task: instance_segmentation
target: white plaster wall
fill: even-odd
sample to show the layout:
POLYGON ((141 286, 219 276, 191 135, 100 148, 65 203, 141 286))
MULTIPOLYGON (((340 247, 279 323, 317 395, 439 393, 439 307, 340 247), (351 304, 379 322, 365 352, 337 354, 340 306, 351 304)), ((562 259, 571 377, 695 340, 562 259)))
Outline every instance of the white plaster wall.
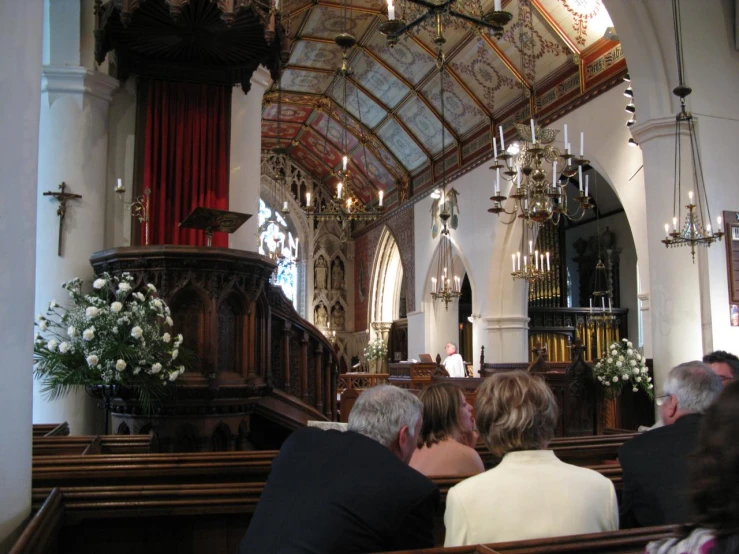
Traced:
POLYGON ((0 163, 2 174, 0 181, 0 233, 3 239, 0 243, 0 347, 3 363, 3 385, 0 389, 0 491, 0 551, 8 550, 15 532, 30 512, 31 500, 32 370, 33 319, 36 221, 36 195, 41 63, 42 59, 43 2, 39 0, 22 2, 0 2, 0 49, 5 53, 0 59, 0 87, 3 97, 3 106, 0 115, 0 163))

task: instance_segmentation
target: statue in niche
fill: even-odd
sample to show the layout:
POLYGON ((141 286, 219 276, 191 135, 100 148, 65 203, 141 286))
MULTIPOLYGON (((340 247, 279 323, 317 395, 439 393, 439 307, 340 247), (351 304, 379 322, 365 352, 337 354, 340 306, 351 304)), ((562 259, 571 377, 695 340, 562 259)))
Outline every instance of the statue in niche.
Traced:
POLYGON ((318 259, 315 264, 315 289, 322 290, 327 289, 327 276, 328 270, 326 261, 322 255, 318 259))
POLYGON ((338 330, 344 329, 345 319, 345 312, 343 308, 340 304, 336 304, 332 310, 331 317, 331 321, 332 327, 338 330))
POLYGON ((339 259, 335 259, 332 264, 332 272, 331 276, 332 282, 332 290, 344 290, 344 272, 342 267, 342 263, 339 259))
POLYGON ((320 303, 315 312, 315 316, 314 320, 317 327, 326 327, 328 322, 328 313, 326 308, 323 303, 320 303))

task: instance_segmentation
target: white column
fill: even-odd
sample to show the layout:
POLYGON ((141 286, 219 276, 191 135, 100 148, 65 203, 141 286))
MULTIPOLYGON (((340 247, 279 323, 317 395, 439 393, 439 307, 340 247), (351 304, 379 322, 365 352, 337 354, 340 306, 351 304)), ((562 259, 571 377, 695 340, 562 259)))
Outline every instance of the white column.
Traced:
MULTIPOLYGON (((60 286, 62 282, 76 276, 89 281, 93 275, 89 260, 91 254, 104 248, 106 195, 113 195, 112 185, 108 186, 106 178, 108 146, 108 110, 113 92, 119 81, 101 73, 77 66, 43 66, 38 173, 37 239, 36 248, 36 313, 45 313, 52 298, 62 305, 68 300, 60 286), (81 199, 69 201, 62 230, 62 256, 57 255, 59 224, 56 201, 41 195, 45 191, 55 191, 62 180, 67 184, 69 192, 81 194, 81 199)), ((47 401, 36 383, 34 394, 33 422, 42 423, 69 422, 71 434, 89 434, 101 430, 102 413, 84 391, 79 390, 53 402, 47 401)))
MULTIPOLYGON (((650 245, 649 264, 649 309, 652 326, 652 347, 655 370, 655 378, 658 388, 671 368, 686 361, 701 359, 703 352, 700 264, 705 263, 705 257, 697 255, 693 264, 689 249, 684 247, 668 249, 659 243, 665 237, 664 224, 668 223, 672 230, 673 205, 674 157, 675 140, 674 133, 674 116, 649 120, 637 126, 633 133, 643 152, 644 160, 645 182, 655 185, 646 187, 646 200, 650 215, 647 221, 647 240, 650 245)), ((688 186, 683 188, 684 198, 679 199, 683 204, 687 203, 688 186)), ((682 175, 690 175, 684 166, 682 175)))
POLYGON ((507 362, 516 363, 527 362, 529 358, 528 347, 529 320, 527 316, 514 315, 510 316, 483 317, 486 340, 481 341, 485 347, 485 363, 503 363, 507 362))
POLYGON ((407 313, 408 325, 408 359, 418 359, 418 355, 427 351, 425 338, 426 334, 426 319, 424 311, 416 311, 407 313))
POLYGON ((0 298, 0 349, 2 353, 3 385, 0 389, 0 494, 0 550, 4 550, 4 541, 11 541, 31 509, 31 420, 32 374, 31 369, 33 330, 32 326, 34 293, 33 282, 35 257, 36 196, 40 81, 42 52, 43 2, 39 0, 22 2, 0 2, 0 51, 7 53, 0 58, 0 88, 3 98, 0 113, 0 163, 2 170, 0 213, 0 298))
POLYGON ((261 119, 263 94, 272 81, 268 71, 260 66, 253 74, 251 80, 251 88, 247 96, 239 89, 233 89, 232 100, 230 159, 229 210, 251 214, 251 218, 229 237, 229 247, 242 250, 256 251, 258 247, 257 233, 261 170, 261 119))

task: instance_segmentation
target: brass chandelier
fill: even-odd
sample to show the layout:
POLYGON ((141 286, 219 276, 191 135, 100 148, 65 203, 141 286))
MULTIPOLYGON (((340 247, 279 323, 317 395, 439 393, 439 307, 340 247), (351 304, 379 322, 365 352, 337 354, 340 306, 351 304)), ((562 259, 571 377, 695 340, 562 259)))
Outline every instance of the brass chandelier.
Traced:
POLYGON ((437 31, 437 37, 444 41, 441 30, 443 17, 453 18, 474 27, 490 29, 496 39, 502 39, 505 25, 512 19, 512 13, 502 10, 501 0, 495 0, 493 11, 484 12, 481 0, 466 1, 448 0, 435 1, 431 0, 400 0, 401 10, 399 14, 395 14, 394 0, 387 0, 388 20, 380 24, 378 28, 381 33, 386 36, 388 45, 393 47, 404 34, 422 25, 430 18, 434 19, 437 31), (395 17, 401 14, 403 17, 395 17))
POLYGON ((672 229, 665 223, 665 237, 661 242, 667 247, 689 246, 694 264, 696 247, 701 246, 709 247, 713 242, 720 241, 724 234, 722 230, 722 217, 717 218, 717 230, 713 231, 710 224, 711 219, 701 161, 692 114, 686 110, 685 99, 693 90, 684 84, 683 73, 684 65, 682 48, 679 0, 672 0, 673 18, 676 48, 679 85, 672 91, 680 100, 680 112, 676 115, 675 132, 674 197, 673 208, 672 229), (690 159, 696 192, 695 197, 692 190, 688 192, 688 204, 684 206, 687 212, 683 221, 681 210, 681 194, 682 152, 681 146, 683 133, 688 135, 690 143, 690 159))
POLYGON ((522 223, 523 228, 521 242, 521 249, 516 253, 512 255, 512 272, 511 274, 514 279, 520 279, 530 283, 543 279, 550 270, 550 252, 546 251, 541 252, 535 248, 533 235, 534 225, 525 220, 522 223), (528 255, 523 248, 528 244, 528 255))
MULTIPOLYGON (((338 179, 334 196, 327 198, 312 198, 310 192, 306 193, 304 211, 306 215, 320 221, 336 220, 341 227, 341 242, 348 240, 350 233, 350 226, 352 221, 361 220, 370 221, 379 218, 385 210, 383 203, 384 197, 383 190, 379 191, 377 206, 365 205, 355 194, 352 187, 353 175, 349 165, 348 144, 347 99, 347 80, 353 73, 348 61, 348 52, 356 43, 356 38, 348 32, 344 32, 335 37, 335 42, 343 51, 342 65, 336 72, 336 78, 340 81, 342 88, 342 105, 343 111, 342 134, 342 157, 341 168, 333 172, 338 179)), ((326 119, 326 140, 328 140, 330 116, 327 110, 326 119)), ((358 115, 361 123, 361 107, 358 115)))

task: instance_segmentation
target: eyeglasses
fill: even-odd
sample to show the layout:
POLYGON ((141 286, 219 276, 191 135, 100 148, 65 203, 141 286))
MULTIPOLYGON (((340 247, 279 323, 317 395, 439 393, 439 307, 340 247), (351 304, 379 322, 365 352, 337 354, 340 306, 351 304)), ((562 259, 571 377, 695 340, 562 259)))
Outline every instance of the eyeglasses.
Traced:
POLYGON ((732 376, 719 375, 719 377, 724 383, 735 380, 734 379, 734 377, 732 376))
POLYGON ((655 404, 659 407, 663 405, 667 402, 667 399, 673 394, 664 394, 655 397, 655 404))

